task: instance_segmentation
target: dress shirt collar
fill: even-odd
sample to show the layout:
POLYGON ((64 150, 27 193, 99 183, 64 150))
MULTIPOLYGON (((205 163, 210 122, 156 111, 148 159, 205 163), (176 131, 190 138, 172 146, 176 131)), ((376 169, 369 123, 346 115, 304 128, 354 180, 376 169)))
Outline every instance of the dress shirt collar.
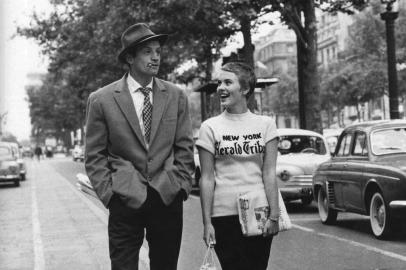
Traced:
MULTIPOLYGON (((137 92, 139 88, 142 87, 131 75, 132 74, 128 73, 127 80, 128 87, 131 93, 137 92)), ((145 86, 152 89, 153 84, 153 80, 151 78, 151 81, 145 86)))

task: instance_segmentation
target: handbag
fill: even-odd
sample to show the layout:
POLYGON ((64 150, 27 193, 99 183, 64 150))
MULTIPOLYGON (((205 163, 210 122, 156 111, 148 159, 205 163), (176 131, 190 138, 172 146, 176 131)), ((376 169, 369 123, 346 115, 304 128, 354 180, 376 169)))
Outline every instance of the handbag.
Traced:
POLYGON ((207 249, 204 259, 201 266, 200 266, 199 270, 216 270, 215 262, 214 258, 213 249, 210 245, 207 249))
MULTIPOLYGON (((237 200, 239 219, 241 225, 242 231, 244 236, 262 235, 265 225, 270 213, 270 208, 266 196, 264 188, 259 190, 255 190, 242 194, 238 196, 237 200)), ((292 224, 287 212, 283 199, 278 188, 279 212, 279 231, 285 231, 292 228, 292 224)))

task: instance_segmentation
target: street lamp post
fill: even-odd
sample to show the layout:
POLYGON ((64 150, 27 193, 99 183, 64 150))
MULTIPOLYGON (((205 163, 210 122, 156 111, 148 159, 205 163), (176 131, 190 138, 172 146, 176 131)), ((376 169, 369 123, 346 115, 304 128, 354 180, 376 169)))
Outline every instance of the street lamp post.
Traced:
POLYGON ((397 0, 381 0, 382 4, 386 4, 386 11, 381 14, 381 19, 385 21, 386 29, 387 48, 388 70, 389 107, 390 111, 390 119, 399 119, 399 109, 398 90, 397 81, 396 58, 395 38, 394 31, 394 25, 395 21, 398 16, 398 12, 393 11, 393 4, 397 0))

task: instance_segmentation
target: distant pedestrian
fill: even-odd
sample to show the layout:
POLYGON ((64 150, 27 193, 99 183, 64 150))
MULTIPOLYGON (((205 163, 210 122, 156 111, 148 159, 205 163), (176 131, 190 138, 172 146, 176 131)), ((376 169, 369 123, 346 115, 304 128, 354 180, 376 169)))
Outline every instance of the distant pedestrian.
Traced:
POLYGON ((181 243, 183 216, 183 204, 191 190, 191 175, 194 169, 192 130, 187 98, 184 92, 173 84, 157 78, 161 55, 161 47, 167 39, 167 35, 153 33, 146 24, 139 23, 129 27, 121 36, 122 49, 118 57, 120 61, 128 66, 129 70, 123 78, 90 94, 87 105, 85 145, 85 168, 95 191, 102 202, 109 210, 108 230, 111 265, 112 270, 129 269, 138 269, 139 253, 144 237, 144 229, 149 248, 150 270, 176 270, 181 243))
POLYGON ((37 145, 34 150, 34 153, 38 161, 40 161, 42 154, 42 148, 38 145, 37 145))
POLYGON ((249 111, 247 107, 247 100, 254 90, 256 79, 253 69, 243 63, 233 62, 223 66, 219 74, 217 91, 220 97, 221 105, 225 107, 224 113, 209 119, 202 123, 197 142, 201 167, 201 200, 204 228, 204 239, 207 245, 213 245, 223 270, 245 270, 250 269, 263 270, 267 268, 273 236, 278 233, 278 219, 279 215, 278 196, 276 177, 276 165, 278 137, 274 120, 267 116, 257 115, 249 111), (271 210, 263 231, 263 235, 247 237, 243 235, 238 215, 237 200, 238 195, 254 190, 264 190, 271 210))

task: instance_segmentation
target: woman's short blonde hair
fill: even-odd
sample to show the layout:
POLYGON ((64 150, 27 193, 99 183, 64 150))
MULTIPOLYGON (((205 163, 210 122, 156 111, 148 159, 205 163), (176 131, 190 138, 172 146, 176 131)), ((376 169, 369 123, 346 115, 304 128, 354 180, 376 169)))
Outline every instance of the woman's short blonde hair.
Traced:
POLYGON ((246 96, 247 99, 251 96, 254 91, 256 83, 256 76, 253 68, 246 64, 241 62, 229 62, 227 63, 221 67, 221 70, 234 73, 237 77, 239 81, 241 88, 245 90, 247 89, 249 90, 246 96))

